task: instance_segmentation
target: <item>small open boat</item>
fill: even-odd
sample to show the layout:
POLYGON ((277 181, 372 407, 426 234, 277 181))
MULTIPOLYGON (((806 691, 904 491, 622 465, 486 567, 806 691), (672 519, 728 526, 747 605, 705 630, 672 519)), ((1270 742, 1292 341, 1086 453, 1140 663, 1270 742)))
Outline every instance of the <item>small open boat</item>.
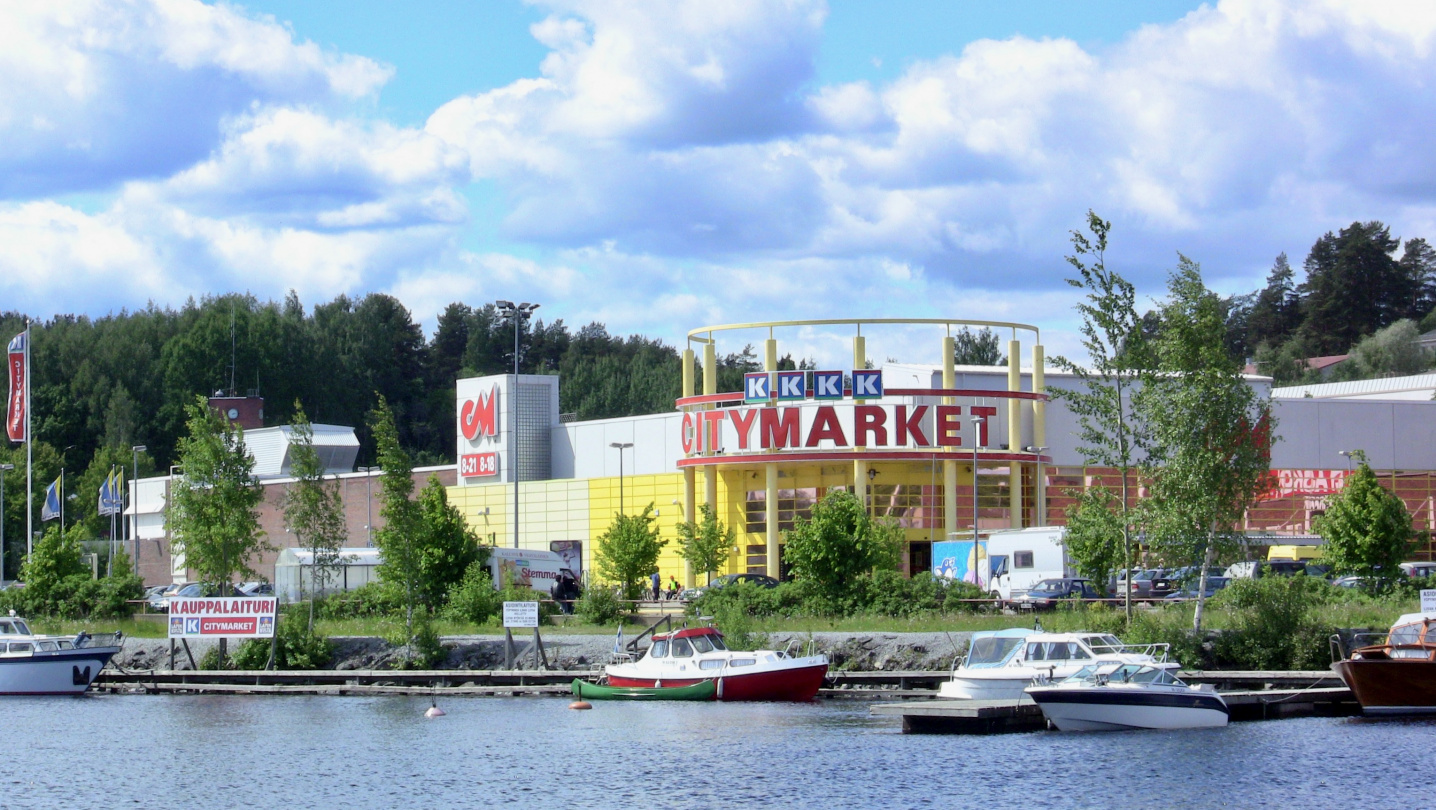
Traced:
POLYGON ((1099 663, 1084 667, 1060 682, 1040 681, 1026 689, 1026 694, 1036 702, 1046 718, 1061 731, 1103 731, 1137 729, 1180 729, 1222 727, 1228 724, 1229 714, 1225 701, 1210 685, 1188 686, 1168 670, 1158 665, 1109 663, 1099 663))
POLYGON ((1359 647, 1332 666, 1352 691, 1366 715, 1436 714, 1436 613, 1423 612, 1401 615, 1380 642, 1359 647))
POLYGON ((689 701, 710 701, 716 697, 716 686, 714 680, 704 680, 681 686, 645 687, 601 685, 576 679, 572 683, 572 693, 577 699, 600 700, 666 700, 689 701))

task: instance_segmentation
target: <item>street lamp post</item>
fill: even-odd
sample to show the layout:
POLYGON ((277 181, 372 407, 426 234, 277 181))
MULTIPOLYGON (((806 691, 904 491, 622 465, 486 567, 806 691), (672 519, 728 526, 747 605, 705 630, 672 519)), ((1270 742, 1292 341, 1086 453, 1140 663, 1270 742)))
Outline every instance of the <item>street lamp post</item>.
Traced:
POLYGON ((1352 458, 1356 456, 1362 451, 1356 450, 1342 450, 1338 453, 1346 458, 1348 463, 1348 472, 1352 471, 1352 458))
POLYGON ((137 510, 138 502, 138 453, 147 451, 147 445, 134 445, 132 449, 132 485, 134 494, 131 498, 131 515, 130 532, 131 536, 134 573, 139 574, 140 555, 137 530, 138 514, 137 510))
POLYGON ((4 472, 14 470, 14 464, 0 464, 0 583, 3 583, 4 577, 4 560, 5 546, 4 523, 4 472))
POLYGON ((619 513, 621 516, 624 512, 623 487, 623 450, 628 449, 633 447, 633 443, 611 442, 608 446, 619 450, 620 472, 619 478, 620 480, 620 506, 619 513))
POLYGON ((373 547, 372 532, 372 471, 380 468, 372 466, 360 467, 357 470, 366 473, 366 547, 373 547))
POLYGON ((1044 525, 1046 521, 1045 498, 1045 485, 1042 479, 1043 471, 1042 454, 1051 448, 1044 446, 1027 446, 1024 450, 1034 454, 1036 465, 1035 496, 1034 501, 1036 516, 1044 525))
POLYGON ((983 422, 983 417, 975 416, 970 419, 973 425, 973 458, 972 467, 973 489, 973 507, 974 511, 973 520, 974 559, 976 559, 976 553, 978 538, 978 530, 979 526, 978 517, 979 504, 978 497, 978 452, 980 429, 983 422))
POLYGON ((498 309, 513 320, 515 333, 514 344, 514 381, 510 399, 510 463, 514 486, 514 533, 513 544, 515 548, 519 547, 520 498, 518 456, 518 407, 517 402, 519 366, 519 347, 521 324, 531 316, 533 311, 539 308, 539 304, 525 302, 515 305, 512 301, 500 300, 495 302, 498 309))

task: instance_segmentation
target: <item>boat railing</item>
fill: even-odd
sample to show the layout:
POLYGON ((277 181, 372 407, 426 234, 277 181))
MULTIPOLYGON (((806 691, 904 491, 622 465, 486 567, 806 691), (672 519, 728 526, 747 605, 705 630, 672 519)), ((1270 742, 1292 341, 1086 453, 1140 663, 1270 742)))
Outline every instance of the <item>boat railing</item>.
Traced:
POLYGON ((664 615, 661 619, 626 643, 625 649, 633 657, 637 659, 640 645, 645 638, 650 639, 662 627, 665 633, 672 633, 672 615, 664 615))

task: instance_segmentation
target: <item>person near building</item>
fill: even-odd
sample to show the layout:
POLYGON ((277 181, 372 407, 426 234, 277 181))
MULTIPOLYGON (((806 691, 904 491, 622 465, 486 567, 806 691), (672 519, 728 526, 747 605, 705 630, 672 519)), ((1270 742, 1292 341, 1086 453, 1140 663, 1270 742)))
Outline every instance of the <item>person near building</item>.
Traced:
POLYGON ((667 595, 667 599, 672 600, 677 598, 679 591, 679 586, 675 576, 670 575, 667 595))
POLYGON ((658 571, 654 571, 651 576, 652 598, 655 602, 661 599, 661 578, 658 571))

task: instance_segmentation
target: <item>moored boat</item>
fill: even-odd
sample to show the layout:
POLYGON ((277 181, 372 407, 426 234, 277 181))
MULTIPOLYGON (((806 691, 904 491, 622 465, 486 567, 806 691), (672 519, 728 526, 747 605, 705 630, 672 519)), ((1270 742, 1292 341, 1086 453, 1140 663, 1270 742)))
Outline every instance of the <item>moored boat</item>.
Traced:
MULTIPOLYGON (((88 634, 82 633, 74 638, 33 634, 26 620, 13 615, 0 618, 0 695, 52 695, 84 693, 113 655, 119 652, 120 646, 96 644, 88 634)), ((114 640, 120 640, 117 632, 114 640)))
POLYGON ((643 687, 623 687, 591 683, 580 679, 574 679, 571 688, 572 693, 577 699, 602 700, 665 700, 688 701, 710 701, 716 697, 716 683, 712 680, 705 680, 685 686, 643 687))
POLYGON ((1167 644, 1128 646, 1111 634, 1095 633, 1049 633, 1038 629, 1013 628, 999 631, 979 631, 972 634, 967 655, 955 661, 950 678, 939 686, 939 698, 974 700, 1020 700, 1024 695, 1024 690, 1038 677, 1059 681, 1087 666, 1095 664, 1137 664, 1175 671, 1179 665, 1167 661, 1167 644))
POLYGON ((1436 714, 1436 612, 1404 614, 1396 620, 1383 641, 1358 647, 1345 658, 1331 665, 1352 691, 1366 715, 1436 714))
POLYGON ((1049 722, 1062 731, 1103 731, 1145 729, 1179 729, 1221 727, 1227 724, 1230 715, 1224 699, 1209 685, 1193 686, 1185 684, 1169 669, 1141 664, 1105 664, 1085 666, 1060 682, 1035 684, 1024 690, 1037 704, 1049 722))
POLYGON ((681 629, 663 634, 654 634, 650 645, 638 659, 608 665, 605 670, 607 685, 612 687, 645 688, 686 687, 708 679, 714 682, 715 698, 720 701, 810 701, 815 697, 827 673, 828 661, 825 655, 793 656, 790 650, 735 651, 727 649, 721 633, 711 627, 681 629))

